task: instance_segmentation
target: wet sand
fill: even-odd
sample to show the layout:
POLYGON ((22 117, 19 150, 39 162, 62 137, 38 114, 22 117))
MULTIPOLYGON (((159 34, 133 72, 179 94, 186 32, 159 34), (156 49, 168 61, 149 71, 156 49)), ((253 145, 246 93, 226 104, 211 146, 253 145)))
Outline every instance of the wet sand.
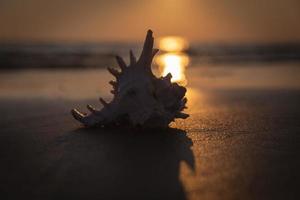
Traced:
MULTIPOLYGON (((196 71, 203 74, 203 70, 192 69, 189 77, 188 94, 190 119, 175 121, 169 130, 144 132, 125 129, 83 129, 71 116, 69 112, 72 107, 82 108, 88 103, 99 105, 92 93, 86 92, 88 98, 84 99, 77 98, 67 99, 61 96, 52 96, 49 87, 39 86, 28 96, 15 94, 5 95, 1 93, 0 106, 1 115, 0 128, 0 159, 1 195, 7 199, 120 199, 128 198, 135 199, 299 199, 300 161, 299 157, 300 133, 300 91, 298 86, 288 88, 289 83, 281 87, 258 87, 247 84, 242 87, 234 87, 234 83, 221 87, 216 86, 215 76, 210 80, 216 87, 211 87, 198 81, 196 71), (39 91, 39 94, 33 96, 34 91, 39 91)), ((101 86, 96 92, 101 93, 107 86, 101 86)), ((11 86, 2 84, 1 91, 11 86)), ((26 93, 26 85, 18 88, 26 93)), ((67 84, 62 87, 64 92, 70 85, 67 84)), ((55 85, 60 85, 56 82, 51 82, 55 85)), ((78 91, 83 90, 78 86, 78 91)), ((234 81, 234 77, 228 78, 234 81)), ((87 91, 93 91, 92 87, 87 91)))

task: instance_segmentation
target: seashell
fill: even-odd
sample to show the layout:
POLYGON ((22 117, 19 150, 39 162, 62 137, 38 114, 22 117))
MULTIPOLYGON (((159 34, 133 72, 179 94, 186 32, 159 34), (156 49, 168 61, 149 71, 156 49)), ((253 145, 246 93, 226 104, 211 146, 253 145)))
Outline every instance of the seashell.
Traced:
POLYGON ((153 49, 154 39, 152 35, 152 31, 148 30, 141 55, 137 61, 131 50, 130 52, 130 65, 127 66, 123 59, 116 55, 116 59, 121 71, 109 67, 108 70, 117 80, 109 82, 114 89, 110 92, 114 95, 112 101, 108 103, 102 98, 99 99, 103 106, 102 110, 97 110, 90 105, 86 105, 91 114, 84 114, 75 109, 71 111, 73 117, 87 127, 99 126, 103 127, 108 126, 116 126, 123 125, 136 127, 137 126, 152 128, 164 128, 177 118, 186 118, 190 115, 180 112, 187 107, 185 106, 188 98, 185 98, 186 88, 177 84, 171 82, 172 75, 170 73, 163 77, 158 78, 152 73, 151 66, 153 58, 158 51, 158 49, 153 49))

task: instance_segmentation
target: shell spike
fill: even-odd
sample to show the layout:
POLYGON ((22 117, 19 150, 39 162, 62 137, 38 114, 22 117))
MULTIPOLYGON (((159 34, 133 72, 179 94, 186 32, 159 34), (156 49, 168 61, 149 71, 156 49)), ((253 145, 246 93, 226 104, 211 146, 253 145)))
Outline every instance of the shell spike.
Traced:
POLYGON ((181 100, 181 104, 179 108, 180 112, 181 111, 186 108, 187 108, 186 104, 187 102, 187 98, 186 97, 181 100))
POLYGON ((169 81, 171 81, 172 76, 171 73, 169 73, 164 77, 162 78, 169 81))
POLYGON ((107 67, 107 69, 111 74, 117 78, 120 76, 120 72, 113 68, 107 67))
POLYGON ((136 64, 136 57, 134 55, 132 50, 130 50, 130 65, 132 65, 136 64))
POLYGON ((112 93, 110 94, 116 95, 118 93, 114 90, 109 91, 112 93))
POLYGON ((71 112, 71 113, 75 119, 81 122, 83 122, 83 118, 86 116, 84 114, 80 112, 76 109, 72 109, 71 112))
POLYGON ((97 110, 92 106, 88 104, 87 107, 88 110, 93 113, 97 112, 97 110))
POLYGON ((116 56, 116 59, 118 64, 122 71, 124 71, 127 67, 125 62, 122 57, 118 56, 116 56))
POLYGON ((103 98, 99 98, 99 100, 104 107, 110 106, 109 105, 103 98))
POLYGON ((118 85, 116 81, 109 81, 109 84, 113 86, 114 89, 116 89, 118 85))
POLYGON ((175 117, 178 118, 187 119, 185 118, 189 117, 189 115, 185 113, 177 112, 179 113, 176 113, 175 117))
POLYGON ((138 62, 146 67, 152 66, 151 65, 152 57, 153 47, 154 39, 152 35, 153 34, 152 30, 148 30, 145 40, 142 52, 140 58, 138 62))

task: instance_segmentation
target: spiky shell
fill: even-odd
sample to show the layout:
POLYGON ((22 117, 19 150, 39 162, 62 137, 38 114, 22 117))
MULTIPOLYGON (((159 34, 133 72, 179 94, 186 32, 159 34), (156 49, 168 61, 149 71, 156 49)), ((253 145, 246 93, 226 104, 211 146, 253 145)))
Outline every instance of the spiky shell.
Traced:
POLYGON ((84 125, 88 127, 94 126, 121 125, 139 126, 152 128, 167 127, 172 120, 173 122, 175 118, 187 118, 189 115, 181 112, 185 107, 187 100, 184 96, 186 92, 186 88, 170 81, 172 77, 170 73, 163 77, 158 78, 151 72, 151 65, 153 58, 158 51, 158 49, 153 49, 154 39, 152 35, 152 31, 148 30, 141 56, 137 62, 136 59, 131 50, 130 53, 130 64, 128 67, 122 58, 117 55, 116 59, 121 70, 121 72, 109 67, 108 70, 117 80, 108 82, 113 86, 112 92, 114 96, 111 102, 107 103, 100 97, 100 101, 103 105, 102 110, 97 110, 88 104, 87 107, 91 113, 87 115, 82 113, 75 109, 71 111, 73 117, 84 125))

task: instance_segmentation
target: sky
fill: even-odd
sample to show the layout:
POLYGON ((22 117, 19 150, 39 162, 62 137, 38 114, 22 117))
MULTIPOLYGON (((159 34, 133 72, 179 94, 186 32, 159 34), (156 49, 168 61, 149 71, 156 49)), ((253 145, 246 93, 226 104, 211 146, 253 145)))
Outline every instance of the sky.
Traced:
POLYGON ((54 42, 67 41, 74 42, 141 41, 149 27, 153 30, 155 35, 160 37, 170 35, 182 36, 192 42, 241 42, 250 43, 255 42, 265 43, 300 42, 300 0, 294 0, 50 0, 0 0, 0 41, 31 41, 54 42))

